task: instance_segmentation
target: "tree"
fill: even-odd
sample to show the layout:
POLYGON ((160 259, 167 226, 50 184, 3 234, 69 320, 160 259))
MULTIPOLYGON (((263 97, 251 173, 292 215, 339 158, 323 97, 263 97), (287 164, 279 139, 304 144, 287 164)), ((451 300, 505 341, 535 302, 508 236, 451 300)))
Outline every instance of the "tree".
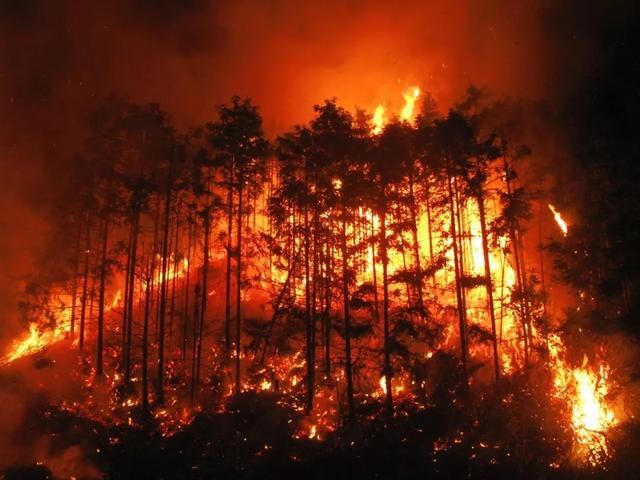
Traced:
POLYGON ((314 143, 316 161, 327 166, 326 171, 331 182, 331 193, 335 199, 337 214, 339 221, 338 247, 341 257, 341 284, 343 307, 345 350, 345 374, 347 385, 348 416, 352 421, 355 417, 355 409, 353 379, 353 367, 351 345, 351 318, 349 309, 350 289, 354 276, 350 259, 350 251, 347 225, 353 220, 353 209, 357 207, 359 200, 356 190, 362 173, 359 168, 359 153, 363 150, 356 137, 357 131, 354 127, 351 114, 344 109, 336 105, 335 99, 326 101, 321 105, 314 105, 316 116, 310 124, 314 143))
MULTIPOLYGON (((268 144, 262 130, 262 120, 257 109, 248 98, 241 100, 239 96, 234 96, 230 105, 219 105, 218 110, 218 120, 209 124, 210 140, 218 163, 226 166, 227 186, 237 192, 236 228, 237 232, 236 247, 236 320, 235 343, 235 392, 240 393, 241 386, 240 382, 241 314, 242 268, 242 224, 244 212, 243 207, 244 197, 258 187, 265 168, 264 160, 268 150, 268 144)), ((229 301, 229 293, 230 283, 227 279, 227 304, 229 301)), ((233 195, 233 191, 229 192, 230 206, 233 195)), ((231 214, 227 221, 232 222, 231 214)), ((234 208, 229 207, 229 214, 234 208)), ((230 251, 226 255, 232 255, 230 251)))

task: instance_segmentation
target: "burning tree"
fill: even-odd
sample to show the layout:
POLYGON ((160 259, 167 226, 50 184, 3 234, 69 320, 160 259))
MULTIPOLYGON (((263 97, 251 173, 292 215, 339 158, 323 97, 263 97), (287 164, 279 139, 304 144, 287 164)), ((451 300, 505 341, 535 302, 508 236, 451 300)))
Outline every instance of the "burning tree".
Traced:
MULTIPOLYGON (((148 425, 155 421, 165 438, 187 428, 200 413, 221 413, 255 394, 274 396, 295 414, 294 438, 315 441, 356 429, 359 421, 400 425, 402 420, 436 412, 446 417, 445 405, 455 405, 456 427, 428 437, 435 452, 457 449, 464 435, 477 435, 479 418, 473 418, 471 405, 488 397, 508 407, 549 397, 565 406, 555 418, 573 440, 576 457, 595 467, 611 457, 606 433, 619 422, 607 396, 612 387, 607 363, 600 357, 598 367, 572 364, 545 308, 546 294, 526 256, 525 243, 533 195, 517 175, 518 163, 531 152, 525 147, 512 147, 504 134, 483 129, 483 110, 472 114, 468 103, 442 116, 428 96, 420 116, 413 109, 422 92, 414 86, 404 93, 405 105, 398 117, 386 118, 385 110, 351 113, 332 99, 314 107, 314 119, 278 137, 272 146, 265 138, 258 108, 248 99, 235 98, 218 108, 217 119, 182 136, 171 126, 168 115, 155 104, 141 106, 112 97, 91 119, 91 134, 64 197, 75 200, 59 206, 72 223, 58 226, 72 233, 62 277, 49 276, 26 292, 31 336, 14 344, 1 362, 7 364, 77 333, 84 369, 82 375, 92 390, 105 389, 109 401, 93 411, 79 402, 69 409, 106 423, 148 425), (540 371, 550 373, 553 381, 536 394, 540 371), (95 355, 86 355, 88 342, 95 346, 95 355)), ((573 238, 560 211, 548 205, 567 242, 573 238)), ((530 431, 544 432, 541 412, 525 420, 530 431)))

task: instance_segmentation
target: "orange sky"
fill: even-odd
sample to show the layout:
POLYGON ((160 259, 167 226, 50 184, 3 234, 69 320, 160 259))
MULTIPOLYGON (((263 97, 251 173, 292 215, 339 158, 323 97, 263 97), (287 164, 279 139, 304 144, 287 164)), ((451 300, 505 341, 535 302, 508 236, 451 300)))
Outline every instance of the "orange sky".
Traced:
POLYGON ((109 92, 121 93, 138 102, 155 101, 172 114, 175 124, 182 129, 211 120, 217 104, 235 94, 251 96, 260 107, 270 137, 310 118, 313 104, 334 96, 347 108, 358 106, 372 111, 379 102, 398 112, 402 104, 402 91, 411 84, 430 92, 444 109, 460 98, 470 84, 487 88, 499 96, 553 99, 574 87, 589 64, 589 35, 572 23, 578 9, 552 0, 527 0, 511 1, 487 0, 380 2, 356 0, 316 2, 291 1, 117 0, 94 2, 32 0, 0 4, 0 128, 0 228, 0 310, 14 303, 20 277, 33 268, 33 254, 46 232, 41 212, 59 177, 65 176, 64 162, 82 146, 86 113, 109 92))

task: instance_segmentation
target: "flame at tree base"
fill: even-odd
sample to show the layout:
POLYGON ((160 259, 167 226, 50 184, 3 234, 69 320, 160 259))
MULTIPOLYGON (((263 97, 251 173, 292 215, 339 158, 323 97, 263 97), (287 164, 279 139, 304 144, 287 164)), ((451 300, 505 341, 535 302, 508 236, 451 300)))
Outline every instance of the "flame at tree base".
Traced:
POLYGON ((597 369, 590 368, 586 354, 581 367, 571 368, 565 360, 566 350, 559 337, 552 335, 549 340, 550 363, 554 376, 554 396, 566 402, 571 414, 570 422, 574 440, 574 453, 578 461, 594 466, 599 465, 611 457, 612 453, 607 439, 607 432, 618 423, 607 397, 610 391, 610 367, 606 362, 602 361, 597 369))

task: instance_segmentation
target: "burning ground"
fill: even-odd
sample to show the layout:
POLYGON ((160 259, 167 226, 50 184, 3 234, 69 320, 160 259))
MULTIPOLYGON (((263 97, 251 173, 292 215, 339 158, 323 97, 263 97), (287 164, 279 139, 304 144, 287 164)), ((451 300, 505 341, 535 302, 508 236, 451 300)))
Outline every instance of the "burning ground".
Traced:
MULTIPOLYGON (((239 70, 228 55, 246 52, 248 41, 237 36, 240 17, 253 26, 246 38, 265 38, 264 49, 275 52, 299 34, 313 52, 318 45, 294 27, 311 22, 318 12, 307 7, 285 16, 286 9, 228 5, 115 3, 101 12, 106 30, 126 14, 135 19, 118 27, 135 57, 163 29, 182 41, 154 48, 155 68, 204 64, 207 57, 236 78, 231 91, 256 90, 256 100, 235 95, 206 114, 167 97, 170 89, 152 88, 163 104, 148 103, 138 75, 125 75, 110 44, 98 33, 86 33, 89 50, 105 52, 105 78, 90 78, 95 66, 74 43, 52 63, 29 51, 53 86, 63 64, 72 72, 84 64, 94 93, 18 88, 17 75, 2 77, 11 97, 7 158, 32 153, 33 143, 46 145, 43 166, 12 169, 9 178, 23 179, 5 192, 7 217, 41 235, 7 234, 8 245, 31 245, 29 259, 7 257, 7 313, 6 340, 0 355, 0 468, 5 478, 172 478, 357 477, 604 478, 637 476, 638 371, 636 278, 637 180, 632 128, 637 107, 626 79, 638 78, 621 49, 632 31, 623 7, 596 28, 590 15, 576 19, 544 3, 531 19, 515 8, 488 23, 475 23, 479 6, 469 4, 449 20, 461 43, 443 41, 451 34, 436 29, 428 61, 402 53, 400 65, 373 68, 380 32, 398 32, 379 18, 405 18, 397 12, 371 7, 353 32, 324 31, 332 57, 319 48, 316 63, 297 58, 306 71, 325 66, 305 85, 330 98, 315 105, 294 89, 286 95, 271 75, 295 76, 296 64, 274 68, 258 83, 251 74, 263 60, 239 70), (505 40, 493 49, 503 59, 513 55, 507 18, 519 20, 531 66, 521 59, 498 82, 494 71, 463 51, 470 40, 490 51, 492 34, 505 40), (574 75, 546 88, 560 60, 546 56, 563 26, 578 36, 575 56, 563 72, 574 75), (28 136, 25 122, 49 122, 52 114, 36 107, 31 92, 56 106, 71 98, 58 129, 28 136), (342 48, 360 35, 374 35, 375 43, 352 45, 375 73, 354 88, 362 60, 345 59, 342 48), (465 67, 477 72, 468 79, 489 83, 495 92, 468 86, 465 67), (280 11, 281 35, 270 32, 266 19, 280 11), (136 99, 107 93, 112 78, 136 99), (32 211, 17 200, 20 188, 30 192, 32 211), (445 53, 453 63, 438 63, 433 59, 445 53), (553 39, 542 43, 541 26, 553 39), (598 55, 588 60, 586 44, 598 55)), ((2 12, 10 42, 42 25, 33 39, 68 24, 68 39, 87 27, 71 18, 71 4, 47 17, 48 6, 27 2, 2 12)), ((443 12, 427 5, 417 9, 390 45, 407 45, 420 37, 420 20, 443 12)), ((173 79, 185 85, 201 77, 180 71, 173 79)), ((285 48, 293 60, 302 55, 298 45, 285 48)), ((332 14, 347 19, 356 6, 332 14)), ((229 86, 213 75, 221 92, 229 86)))

